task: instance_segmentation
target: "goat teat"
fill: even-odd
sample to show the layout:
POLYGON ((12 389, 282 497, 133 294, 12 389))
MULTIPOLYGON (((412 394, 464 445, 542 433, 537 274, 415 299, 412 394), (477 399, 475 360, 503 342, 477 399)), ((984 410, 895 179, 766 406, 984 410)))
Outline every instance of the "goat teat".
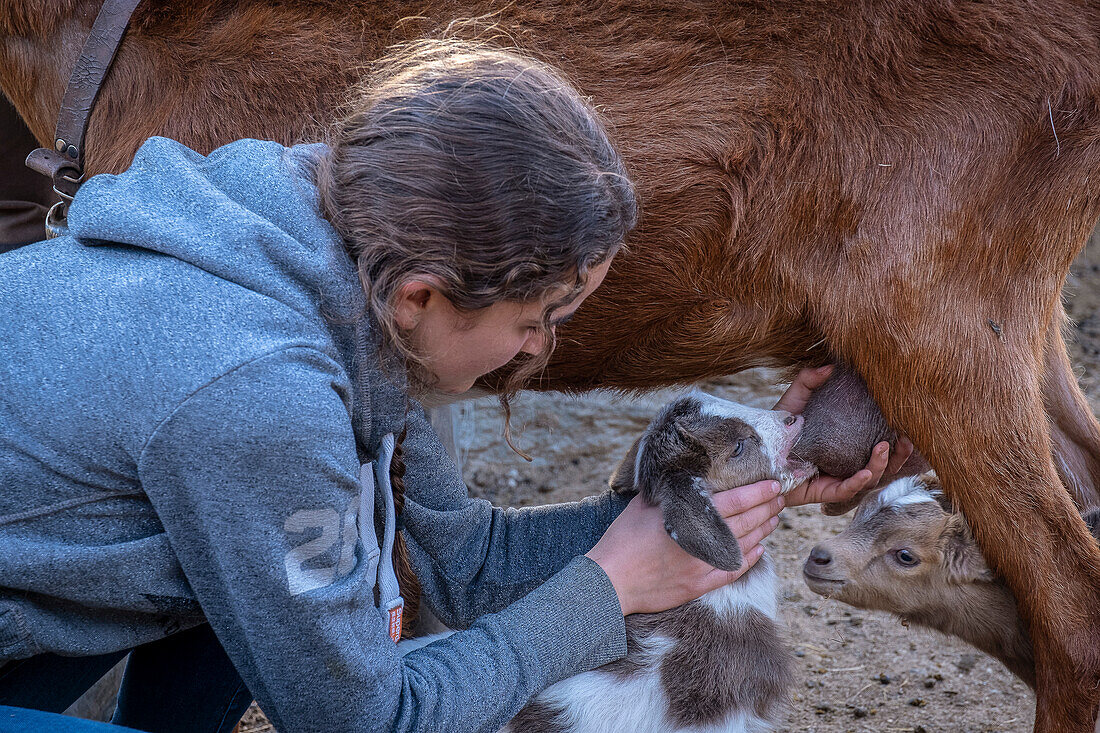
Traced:
MULTIPOLYGON (((892 451, 898 439, 897 433, 886 421, 863 381, 853 370, 839 364, 827 381, 812 394, 803 411, 805 425, 793 450, 795 456, 817 467, 821 473, 843 478, 853 475, 869 462, 874 446, 883 441, 889 442, 892 451)), ((929 470, 929 465, 915 450, 899 471, 895 478, 917 475, 929 470)), ((822 506, 826 514, 846 514, 866 495, 865 491, 847 501, 822 506)))

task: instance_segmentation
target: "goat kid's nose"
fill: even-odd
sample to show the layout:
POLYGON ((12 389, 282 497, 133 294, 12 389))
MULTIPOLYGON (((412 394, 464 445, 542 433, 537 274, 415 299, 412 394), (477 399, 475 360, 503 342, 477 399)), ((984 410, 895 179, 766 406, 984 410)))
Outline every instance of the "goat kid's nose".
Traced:
POLYGON ((825 549, 820 546, 816 546, 810 551, 809 560, 814 564, 820 566, 825 566, 830 564, 832 560, 831 554, 825 549))

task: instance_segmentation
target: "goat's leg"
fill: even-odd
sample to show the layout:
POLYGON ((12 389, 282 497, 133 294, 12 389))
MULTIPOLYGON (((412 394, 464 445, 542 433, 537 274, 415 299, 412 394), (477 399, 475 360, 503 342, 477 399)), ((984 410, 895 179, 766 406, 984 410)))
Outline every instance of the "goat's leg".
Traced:
POLYGON ((1056 468, 1063 483, 1081 509, 1100 505, 1100 427, 1078 384, 1069 361, 1062 332, 1065 318, 1063 309, 1058 306, 1053 323, 1047 333, 1042 390, 1044 404, 1051 423, 1051 441, 1056 468))
MULTIPOLYGON (((1034 324, 1050 324, 1054 302, 1044 311, 1021 312, 992 328, 982 303, 938 311, 935 324, 930 322, 936 303, 901 308, 879 301, 870 320, 829 338, 841 355, 861 373, 890 423, 907 433, 939 474, 948 493, 966 514, 984 555, 1014 591, 1035 646, 1037 675, 1036 730, 1045 733, 1092 733, 1100 697, 1100 551, 1086 529, 1054 467, 1042 391, 1046 330, 1034 324), (870 342, 877 337, 872 322, 887 323, 907 340, 888 350, 870 342)), ((855 321, 848 309, 848 326, 855 321)), ((953 303, 966 302, 962 294, 953 303)), ((838 313, 835 323, 845 323, 838 313)))

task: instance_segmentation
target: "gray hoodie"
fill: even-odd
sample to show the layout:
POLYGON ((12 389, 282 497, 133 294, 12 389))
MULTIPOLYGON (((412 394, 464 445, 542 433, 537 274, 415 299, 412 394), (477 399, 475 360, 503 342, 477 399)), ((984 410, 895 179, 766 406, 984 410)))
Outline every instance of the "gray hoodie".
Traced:
POLYGON ((535 693, 557 680, 611 661, 625 654, 624 624, 614 591, 600 567, 583 557, 624 505, 608 494, 575 504, 507 511, 471 498, 415 401, 408 413, 406 534, 427 604, 460 633, 400 658, 374 603, 374 575, 379 548, 360 482, 360 464, 376 459, 383 436, 401 430, 407 399, 401 387, 382 376, 354 267, 330 226, 320 216, 308 170, 323 148, 244 140, 202 156, 173 141, 154 137, 143 146, 126 174, 90 178, 70 208, 70 236, 0 256, 0 339, 6 355, 0 363, 0 661, 48 652, 82 656, 128 648, 208 620, 259 704, 281 731, 474 731, 497 729, 535 693))

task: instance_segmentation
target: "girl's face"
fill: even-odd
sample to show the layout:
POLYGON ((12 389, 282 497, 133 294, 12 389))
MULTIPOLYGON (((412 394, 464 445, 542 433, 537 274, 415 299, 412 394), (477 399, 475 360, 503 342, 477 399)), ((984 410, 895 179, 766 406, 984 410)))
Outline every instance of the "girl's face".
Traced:
MULTIPOLYGON (((477 379, 505 365, 520 353, 539 354, 546 347, 545 338, 540 328, 544 308, 554 295, 538 301, 524 302, 500 302, 475 312, 472 316, 460 313, 427 279, 407 281, 398 291, 396 314, 398 326, 407 333, 411 345, 420 356, 423 364, 436 379, 435 389, 450 394, 457 394, 470 390, 477 379)), ((589 270, 586 287, 575 299, 551 313, 551 324, 556 325, 567 320, 602 282, 610 266, 609 260, 589 270)))

